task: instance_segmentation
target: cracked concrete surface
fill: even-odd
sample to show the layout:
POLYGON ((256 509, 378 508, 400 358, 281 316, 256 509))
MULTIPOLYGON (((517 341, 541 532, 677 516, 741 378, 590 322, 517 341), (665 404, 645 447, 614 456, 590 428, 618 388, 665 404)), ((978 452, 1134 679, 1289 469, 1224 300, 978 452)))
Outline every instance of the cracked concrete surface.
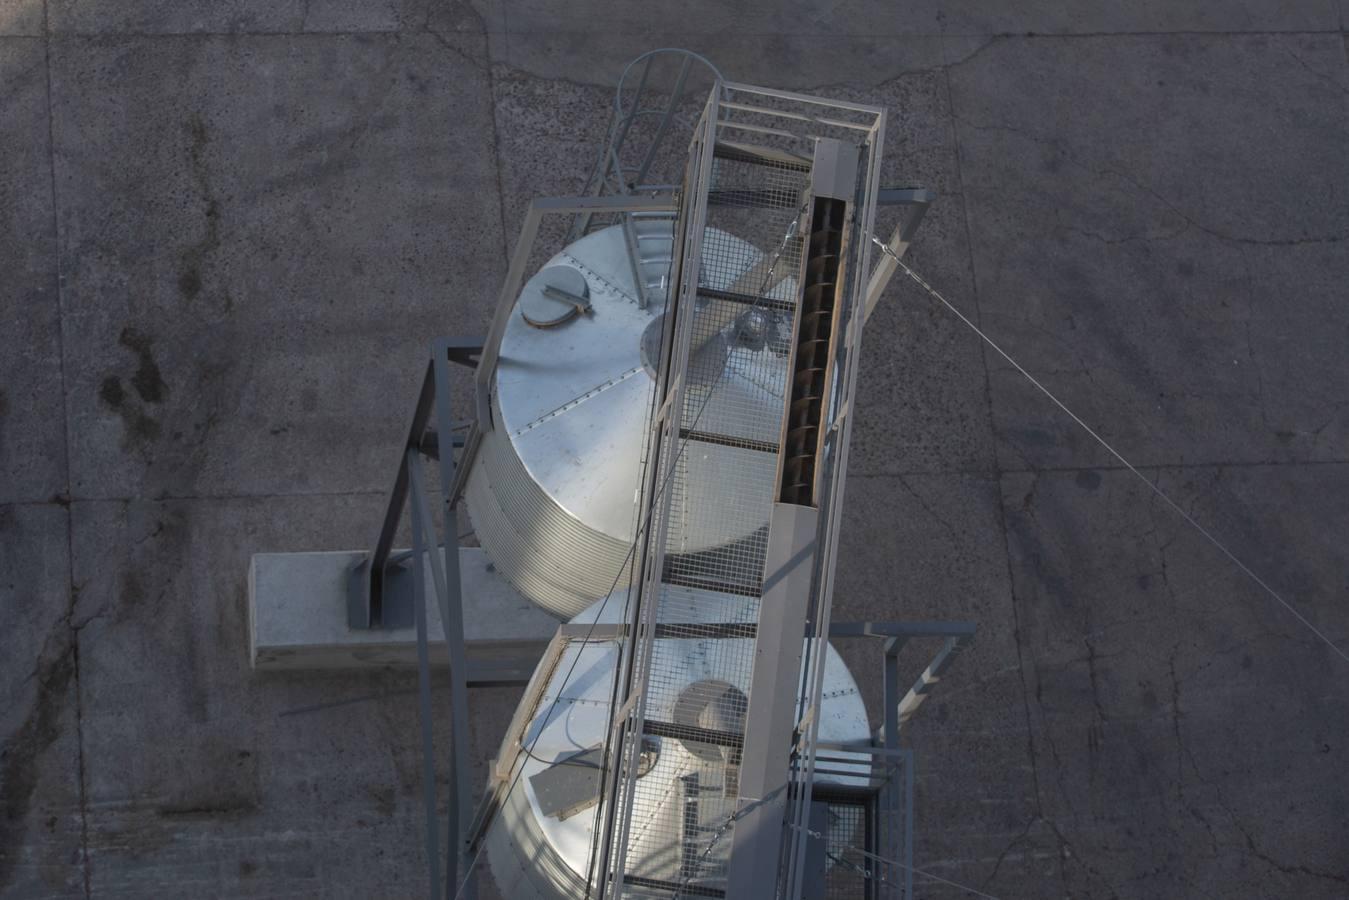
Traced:
MULTIPOLYGON (((0 0, 0 612, 0 896, 416 896, 423 890, 413 680, 401 673, 254 677, 247 669, 243 581, 252 551, 359 547, 371 537, 428 336, 482 330, 527 199, 580 185, 624 61, 653 46, 686 46, 709 55, 731 77, 883 104, 891 111, 886 180, 930 186, 940 195, 913 249, 912 264, 1338 644, 1349 647, 1349 350, 1349 203, 1349 58, 1345 1, 1133 3, 847 2, 640 7, 595 0, 561 6, 518 0, 124 1, 0 0)), ((1349 891, 1348 691, 1341 661, 937 305, 897 282, 868 328, 840 566, 837 618, 977 618, 981 634, 909 728, 919 778, 917 866, 1005 897, 1344 897, 1349 891)), ((473 758, 482 765, 514 705, 513 690, 475 696, 473 758)), ((868 648, 843 647, 876 707, 868 648)), ((921 897, 961 897, 957 888, 919 879, 921 897)))

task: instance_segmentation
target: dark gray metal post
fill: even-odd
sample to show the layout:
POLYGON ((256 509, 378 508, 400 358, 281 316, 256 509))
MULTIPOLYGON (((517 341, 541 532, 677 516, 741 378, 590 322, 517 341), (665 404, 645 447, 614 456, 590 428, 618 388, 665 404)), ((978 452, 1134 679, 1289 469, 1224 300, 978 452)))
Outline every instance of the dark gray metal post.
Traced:
MULTIPOLYGON (((460 841, 461 825, 467 812, 458 808, 459 799, 467 797, 467 715, 466 654, 463 646, 461 585, 458 576, 458 549, 455 541, 449 548, 455 561, 454 580, 448 578, 444 555, 433 552, 436 547, 424 545, 414 558, 415 583, 424 582, 424 568, 429 561, 438 606, 441 613, 450 661, 452 740, 449 810, 447 817, 447 839, 446 880, 449 896, 471 894, 471 884, 460 891, 457 881, 458 866, 462 852, 460 841), (457 644, 450 635, 454 632, 458 634, 457 644)), ((435 534, 434 524, 427 508, 420 459, 410 454, 408 466, 413 526, 423 534, 435 534)))
POLYGON ((903 856, 904 870, 904 900, 913 900, 913 847, 914 813, 914 787, 915 779, 912 750, 906 750, 903 757, 905 805, 904 818, 903 856))
POLYGON ((432 897, 476 897, 476 876, 466 869, 464 885, 457 882, 465 854, 463 839, 470 825, 469 746, 467 716, 469 665, 464 641, 462 587, 459 563, 454 442, 449 436, 452 428, 450 362, 470 363, 481 351, 481 342, 441 338, 434 343, 380 536, 370 559, 354 572, 349 611, 355 627, 390 626, 391 576, 395 573, 411 587, 407 612, 417 627, 424 789, 427 814, 426 833, 432 897), (426 568, 431 570, 435 600, 441 616, 450 662, 452 740, 449 809, 447 818, 446 863, 442 881, 438 814, 436 810, 435 766, 429 667, 426 568), (421 457, 424 451, 438 459, 443 520, 439 538, 428 504, 421 457), (396 563, 390 562, 391 545, 405 509, 410 512, 413 540, 412 554, 396 563), (433 453, 424 445, 428 426, 434 423, 437 436, 433 453))
MULTIPOLYGON (((414 515, 412 520, 414 570, 412 579, 414 599, 413 609, 417 635, 419 698, 419 715, 422 746, 422 763, 423 795, 426 819, 425 840, 431 900, 437 900, 441 897, 440 884, 438 818, 436 799, 436 785, 428 639, 427 607, 424 570, 421 564, 425 551, 425 541, 419 516, 414 515)), ((408 449, 404 464, 407 471, 412 471, 416 464, 416 450, 408 449)), ((414 508, 418 503, 414 497, 414 508)))
MULTIPOLYGON (((451 493, 456 483, 456 464, 453 452, 438 453, 442 502, 442 550, 444 585, 436 584, 451 670, 452 763, 447 848, 447 881, 451 898, 456 894, 457 863, 464 854, 463 837, 467 835, 471 820, 469 778, 470 771, 467 711, 467 655, 464 643, 463 610, 459 561, 456 498, 451 493)), ((438 428, 447 434, 452 417, 450 405, 450 381, 448 347, 440 340, 433 345, 433 366, 435 390, 435 412, 438 428)), ((476 894, 473 872, 467 872, 470 882, 459 894, 469 900, 476 894)))
MULTIPOLYGON (((896 834, 901 827, 908 831, 908 821, 902 817, 897 803, 893 802, 898 785, 894 783, 898 775, 899 732, 900 722, 898 709, 899 695, 899 678, 898 655, 905 642, 903 636, 885 639, 883 661, 883 686, 884 718, 882 740, 883 747, 889 752, 881 763, 889 786, 880 796, 890 798, 892 802, 883 803, 875 815, 885 823, 878 833, 878 851, 886 857, 891 859, 899 850, 896 834)), ((889 891, 879 884, 874 894, 878 897, 891 895, 889 891)))
POLYGON ((404 627, 412 622, 413 616, 410 594, 405 594, 401 603, 395 600, 394 581, 403 579, 403 570, 388 563, 397 530, 402 518, 408 493, 409 460, 414 458, 426 428, 433 404, 434 386, 432 368, 428 363, 419 392, 404 448, 375 547, 369 558, 354 569, 350 577, 348 600, 348 627, 363 629, 404 627))

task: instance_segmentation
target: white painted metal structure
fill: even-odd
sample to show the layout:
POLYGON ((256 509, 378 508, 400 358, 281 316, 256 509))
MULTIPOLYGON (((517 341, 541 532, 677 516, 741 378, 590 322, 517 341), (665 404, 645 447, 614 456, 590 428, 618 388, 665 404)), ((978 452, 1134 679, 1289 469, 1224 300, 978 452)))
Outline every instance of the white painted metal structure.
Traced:
MULTIPOLYGON (((499 759, 516 759, 515 770, 498 774, 516 782, 486 842, 492 873, 504 895, 515 900, 567 900, 584 895, 592 857, 597 806, 592 804, 577 812, 551 811, 537 778, 550 770, 560 778, 586 782, 594 776, 583 753, 603 744, 611 713, 610 700, 620 647, 615 638, 573 641, 548 662, 545 685, 535 700, 522 730, 508 734, 499 759)), ((640 777, 645 787, 632 814, 635 832, 630 852, 641 860, 634 871, 654 879, 677 882, 691 868, 680 841, 669 842, 670 835, 684 835, 696 810, 703 820, 694 828, 716 819, 727 807, 724 802, 708 803, 706 796, 721 794, 726 771, 719 748, 668 736, 651 742, 654 760, 640 777), (660 796, 678 799, 672 803, 650 802, 660 796)), ((654 642, 660 668, 683 685, 667 708, 651 710, 669 721, 708 719, 709 712, 679 707, 679 698, 688 701, 717 676, 716 655, 727 650, 727 641, 704 637, 660 639, 654 642)), ((870 736, 866 710, 854 679, 832 647, 824 667, 824 695, 819 728, 820 740, 839 743, 867 742, 870 736)), ((745 620, 747 598, 686 589, 681 600, 688 621, 710 624, 745 620)), ((592 623, 615 626, 623 623, 627 590, 591 607, 572 620, 579 632, 592 623)), ((838 764, 818 781, 839 786, 864 786, 871 776, 871 761, 865 753, 852 753, 853 763, 838 764)), ((740 694, 749 690, 748 682, 731 685, 740 694)), ((730 643, 751 645, 750 638, 730 643)))
MULTIPOLYGON (((504 330, 490 397, 496 428, 484 433, 465 489, 475 533, 500 572, 526 596, 559 617, 573 617, 629 577, 624 570, 631 548, 651 406, 665 300, 663 293, 642 307, 620 225, 588 234, 553 257, 524 286, 504 330), (588 292, 590 311, 549 329, 528 324, 524 310, 541 300, 558 267, 582 276, 588 292)), ((719 384, 704 417, 710 428, 748 408, 782 398, 785 363, 769 341, 752 350, 729 333, 704 346, 706 376, 719 384)), ((706 236, 720 251, 704 273, 710 287, 731 290, 757 274, 764 251, 722 231, 706 236)), ((751 536, 767 522, 708 515, 697 521, 683 550, 691 553, 722 547, 751 536)), ((716 474, 745 455, 733 448, 708 444, 687 455, 691 485, 716 491, 716 474)), ((643 236, 670 242, 671 219, 653 216, 645 220, 643 236)), ((794 295, 797 281, 790 276, 773 283, 773 296, 794 295)), ((777 440, 776 424, 752 436, 763 441, 777 440)), ((753 460, 771 477, 774 459, 753 460)))

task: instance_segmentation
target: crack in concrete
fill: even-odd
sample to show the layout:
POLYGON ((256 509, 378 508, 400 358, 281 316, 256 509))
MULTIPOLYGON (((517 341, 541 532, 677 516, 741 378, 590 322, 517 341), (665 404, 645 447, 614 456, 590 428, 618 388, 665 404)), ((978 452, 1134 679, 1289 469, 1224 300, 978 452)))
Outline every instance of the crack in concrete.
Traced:
POLYGON ((484 62, 475 59, 461 48, 455 46, 446 35, 431 26, 429 22, 430 14, 428 10, 427 22, 421 30, 433 37, 443 48, 473 68, 489 77, 489 91, 491 84, 491 67, 490 62, 484 62))
POLYGON ((1317 78, 1327 82, 1342 93, 1349 94, 1349 87, 1343 84, 1331 75, 1322 72, 1312 67, 1294 52, 1290 49, 1284 48, 1285 54, 1291 58, 1310 74, 1317 78))
POLYGON ((27 818, 39 779, 37 768, 40 759, 60 735, 60 719, 75 675, 73 634, 67 615, 54 622, 45 638, 32 672, 25 678, 24 683, 35 680, 37 684, 34 700, 22 722, 0 749, 0 807, 4 815, 0 822, 0 889, 10 884, 17 868, 27 834, 27 818))
POLYGON ((953 547, 958 543, 959 533, 953 525, 938 513, 936 509, 925 500, 913 487, 904 476, 900 476, 897 480, 910 496, 915 500, 928 516, 940 524, 948 535, 953 547))
POLYGON ((1025 841, 1031 829, 1039 819, 1032 816, 1026 823, 1022 831, 1012 839, 998 855, 992 870, 988 876, 980 884, 981 889, 989 887, 995 879, 1003 863, 1011 851, 1019 844, 1025 841))
POLYGON ((19 684, 36 683, 35 697, 22 722, 0 749, 0 808, 5 813, 0 823, 0 889, 12 881, 27 834, 27 819, 38 784, 40 761, 61 735, 61 718, 73 693, 75 706, 76 751, 83 890, 86 897, 91 895, 88 849, 88 812, 83 732, 83 713, 80 678, 79 633, 93 617, 77 623, 74 618, 79 592, 71 588, 66 611, 53 622, 45 637, 32 670, 19 684))
MULTIPOLYGON (((1218 784, 1205 777, 1192 751, 1186 746, 1183 751, 1193 773, 1207 787, 1213 792, 1218 804, 1226 815, 1231 825, 1241 836, 1248 854, 1283 874, 1293 876, 1298 875, 1331 881, 1343 884, 1349 884, 1349 874, 1328 872, 1304 865, 1284 862, 1277 859, 1259 847, 1250 831, 1233 810, 1222 789, 1218 784)), ((1222 846, 1214 836, 1215 846, 1222 846)), ((1191 813, 1196 813, 1197 809, 1191 809, 1191 813)))
MULTIPOLYGON (((26 838, 26 815, 10 816, 9 801, 21 802, 26 812, 36 785, 35 764, 55 739, 43 726, 54 727, 65 702, 65 694, 73 677, 76 702, 76 747, 79 779, 77 791, 80 822, 80 857, 82 890, 86 899, 92 896, 89 848, 88 805, 84 752, 83 717, 78 649, 79 633, 85 623, 76 626, 73 619, 80 591, 75 587, 73 534, 75 513, 71 503, 72 489, 71 467, 72 443, 66 374, 64 280, 58 252, 56 276, 58 374, 62 404, 60 419, 64 457, 64 485, 59 504, 65 509, 66 567, 68 598, 65 615, 53 628, 65 625, 68 648, 50 661, 27 719, 20 730, 31 728, 26 746, 27 759, 22 754, 0 763, 0 797, 5 805, 6 819, 0 826, 0 887, 5 883, 4 868, 8 842, 2 835, 7 823, 25 831, 19 840, 26 838), (11 780, 27 779, 27 791, 11 791, 11 780), (59 708, 52 710, 53 702, 59 702, 59 708)), ((49 180, 52 214, 52 246, 60 248, 60 228, 58 183, 55 168, 55 138, 51 56, 53 38, 48 1, 44 0, 42 8, 49 180)), ((8 755, 17 744, 9 742, 0 756, 8 755)), ((150 389, 148 380, 134 385, 139 389, 150 389)), ((41 653, 35 672, 41 667, 41 653)))

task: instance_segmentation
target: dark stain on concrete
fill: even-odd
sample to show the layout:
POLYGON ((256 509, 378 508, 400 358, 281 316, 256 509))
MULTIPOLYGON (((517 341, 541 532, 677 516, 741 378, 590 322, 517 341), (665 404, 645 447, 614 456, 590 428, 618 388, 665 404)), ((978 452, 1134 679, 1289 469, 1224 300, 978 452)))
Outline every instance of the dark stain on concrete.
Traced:
POLYGON ((1089 470, 1084 470, 1076 474, 1075 482, 1079 487, 1089 491, 1095 491, 1100 485, 1103 477, 1097 472, 1089 470))
POLYGON ((120 409, 124 399, 124 391, 120 379, 115 376, 109 376, 103 380, 100 386, 99 396, 103 403, 113 409, 120 409))
POLYGON ((262 809, 257 766, 251 755, 240 755, 235 744, 212 741, 200 747, 194 757, 197 767, 192 772, 170 773, 164 783, 165 801, 153 810, 156 818, 175 820, 214 820, 222 817, 232 819, 254 815, 262 809))
POLYGON ((201 239, 184 250, 180 258, 181 266, 177 284, 179 292, 183 298, 189 301, 195 300, 202 292, 204 285, 202 270, 207 257, 220 246, 220 207, 209 182, 206 159, 206 152, 210 142, 210 137, 205 120, 199 114, 193 113, 185 125, 189 140, 188 153, 191 175, 205 206, 205 232, 201 239))
POLYGON ((388 818, 393 816, 397 809, 397 793, 392 786, 367 786, 367 792, 373 801, 378 812, 383 817, 388 818))
POLYGON ((36 696, 24 720, 0 748, 0 809, 4 810, 0 824, 0 893, 12 880, 26 836, 26 821, 38 779, 37 764, 43 754, 60 735, 60 719, 69 695, 69 688, 75 673, 73 634, 64 618, 51 627, 32 677, 36 684, 36 696))
POLYGON ((189 300, 194 299, 200 292, 202 285, 200 273, 196 268, 190 268, 181 272, 178 281, 178 287, 181 294, 189 300))
POLYGON ((138 574, 135 569, 128 569, 123 573, 118 600, 119 606, 124 610, 129 610, 137 607, 144 601, 145 593, 138 574))
POLYGON ((127 326, 123 329, 119 337, 119 343, 136 354, 138 363, 136 371, 131 380, 133 386, 142 400, 149 403, 161 403, 169 391, 152 352, 153 338, 127 326))
POLYGON ((161 429, 159 423, 129 402, 120 377, 108 376, 100 385, 99 396, 102 403, 121 417, 128 442, 148 443, 158 439, 161 429))
POLYGON ((132 327, 124 327, 119 336, 119 344, 133 353, 136 358, 136 369, 128 379, 135 396, 130 395, 126 384, 119 375, 106 376, 99 385, 99 397, 103 405, 118 413, 123 422, 127 443, 148 444, 158 439, 162 430, 159 422, 145 412, 144 404, 162 404, 170 392, 153 353, 153 338, 132 327))

